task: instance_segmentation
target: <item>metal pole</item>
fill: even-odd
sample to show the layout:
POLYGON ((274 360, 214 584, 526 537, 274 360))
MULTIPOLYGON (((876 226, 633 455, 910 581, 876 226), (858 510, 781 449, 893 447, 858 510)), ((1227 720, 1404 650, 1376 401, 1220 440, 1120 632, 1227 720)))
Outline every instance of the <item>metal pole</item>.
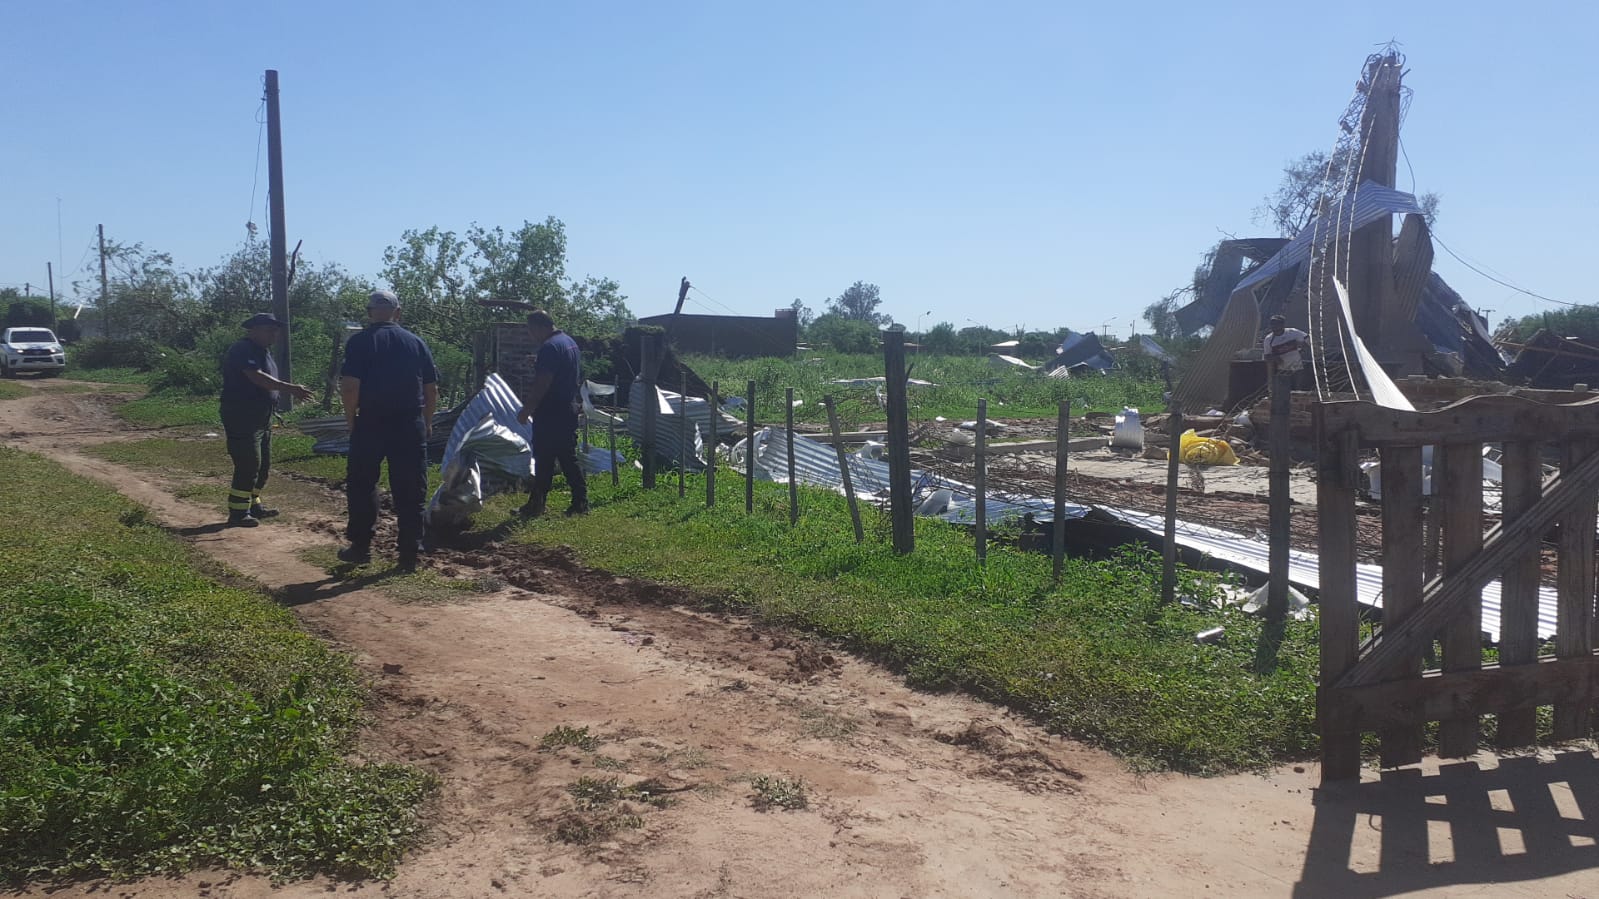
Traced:
POLYGON ((1280 623, 1286 618, 1289 584, 1288 575, 1291 515, 1289 490, 1291 441, 1290 436, 1292 374, 1278 374, 1272 376, 1271 417, 1269 428, 1269 574, 1266 619, 1269 623, 1280 623))
POLYGON ((756 416, 755 406, 756 394, 756 381, 747 380, 747 430, 745 462, 746 466, 745 497, 746 513, 750 515, 753 511, 753 492, 755 460, 755 438, 756 416))
POLYGON ((103 336, 108 338, 112 337, 109 312, 108 285, 105 243, 103 224, 97 225, 99 240, 100 278, 100 314, 103 336))
POLYGON ((851 471, 845 450, 833 397, 829 395, 822 399, 828 411, 829 425, 840 469, 847 502, 857 543, 864 543, 864 531, 858 504, 852 480, 851 471))
POLYGON ((716 455, 719 442, 718 426, 720 413, 719 392, 719 382, 713 381, 708 402, 710 408, 709 427, 709 440, 707 456, 706 487, 706 509, 714 508, 715 503, 715 486, 717 459, 716 455))
POLYGON ((986 525, 986 432, 988 419, 987 402, 986 398, 978 399, 974 461, 975 459, 975 527, 976 557, 979 565, 986 565, 986 544, 987 540, 986 525))
POLYGON ((47 273, 49 288, 49 293, 52 329, 55 327, 57 318, 55 294, 53 284, 53 263, 47 262, 47 273))
POLYGON ((1054 523, 1052 538, 1053 580, 1058 586, 1063 574, 1065 544, 1064 523, 1068 465, 1070 403, 1069 399, 1059 404, 1056 456, 1054 509, 1054 523))
POLYGON ((1164 532, 1162 581, 1162 602, 1168 604, 1175 601, 1177 549, 1175 525, 1176 521, 1180 462, 1180 441, 1182 430, 1182 415, 1180 405, 1173 401, 1168 416, 1168 428, 1170 432, 1164 532))
MULTIPOLYGON (((266 70, 265 77, 268 152, 271 289, 274 315, 287 325, 281 329, 277 350, 280 376, 284 381, 293 382, 288 301, 288 268, 284 211, 284 192, 278 74, 277 70, 266 70)), ((293 400, 289 391, 279 391, 279 405, 284 412, 292 409, 293 400)))
POLYGON ((908 554, 914 550, 914 511, 911 507, 911 498, 907 379, 905 363, 904 332, 900 327, 881 331, 885 362, 888 457, 890 477, 890 505, 894 551, 899 554, 908 554))
POLYGON ((799 514, 798 493, 796 474, 796 464, 794 456, 794 417, 793 413, 794 391, 791 387, 785 389, 785 436, 787 460, 787 471, 789 502, 789 514, 791 526, 797 524, 799 514))

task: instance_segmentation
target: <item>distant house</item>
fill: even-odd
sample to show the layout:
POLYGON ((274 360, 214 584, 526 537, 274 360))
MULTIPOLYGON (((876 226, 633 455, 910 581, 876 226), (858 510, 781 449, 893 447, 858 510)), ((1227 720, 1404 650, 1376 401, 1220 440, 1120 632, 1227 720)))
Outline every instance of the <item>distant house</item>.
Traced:
POLYGON ((779 357, 793 356, 797 351, 799 332, 798 320, 791 309, 780 309, 771 317, 718 315, 664 314, 641 318, 638 323, 664 328, 669 342, 677 353, 714 355, 732 358, 779 357))

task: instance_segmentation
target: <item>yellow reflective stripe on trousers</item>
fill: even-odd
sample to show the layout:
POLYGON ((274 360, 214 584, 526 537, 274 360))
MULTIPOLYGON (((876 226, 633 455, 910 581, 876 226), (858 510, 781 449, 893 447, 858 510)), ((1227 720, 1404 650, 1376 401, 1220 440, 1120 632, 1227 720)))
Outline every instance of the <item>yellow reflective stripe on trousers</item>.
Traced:
POLYGON ((251 504, 251 494, 246 491, 230 490, 228 508, 231 510, 248 510, 251 504))

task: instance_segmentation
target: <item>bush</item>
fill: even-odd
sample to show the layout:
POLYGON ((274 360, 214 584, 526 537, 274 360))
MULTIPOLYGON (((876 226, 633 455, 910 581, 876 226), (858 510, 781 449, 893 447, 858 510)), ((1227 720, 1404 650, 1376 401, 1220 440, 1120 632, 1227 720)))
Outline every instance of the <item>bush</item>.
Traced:
POLYGON ((219 393, 221 386, 221 374, 217 362, 199 353, 170 354, 162 360, 157 372, 151 383, 152 393, 168 392, 198 396, 207 396, 219 393))
POLYGON ((141 371, 152 371, 160 365, 163 357, 169 354, 168 348, 143 340, 131 339, 92 338, 83 342, 74 354, 73 361, 82 368, 131 368, 141 371))

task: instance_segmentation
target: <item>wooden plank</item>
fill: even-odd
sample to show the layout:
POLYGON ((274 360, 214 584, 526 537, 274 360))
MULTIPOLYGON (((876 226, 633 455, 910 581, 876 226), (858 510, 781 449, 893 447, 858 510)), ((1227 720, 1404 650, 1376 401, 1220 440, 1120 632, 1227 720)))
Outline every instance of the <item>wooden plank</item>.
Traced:
MULTIPOLYGON (((1594 491, 1590 491, 1561 518, 1558 545, 1558 570, 1557 574, 1558 614, 1555 647, 1558 658, 1587 657, 1593 650, 1592 628, 1595 596, 1595 567, 1594 563, 1596 512, 1594 491)), ((1592 700, 1590 694, 1555 705, 1553 735, 1556 740, 1580 739, 1589 736, 1592 700)), ((1567 439, 1562 446, 1562 471, 1582 460, 1596 457, 1596 442, 1592 439, 1567 439)))
MULTIPOLYGON (((1443 500, 1443 579, 1449 580, 1480 555, 1483 546, 1482 477, 1481 446, 1476 444, 1452 444, 1435 448, 1432 488, 1443 500)), ((1482 618, 1481 585, 1467 590, 1451 611, 1441 633, 1443 671, 1448 672, 1473 671, 1482 667, 1482 618)), ((1439 733, 1439 755, 1445 757, 1466 757, 1478 750, 1479 714, 1488 710, 1467 707, 1463 714, 1442 721, 1439 733)))
MULTIPOLYGON (((987 444, 986 452, 990 456, 1021 453, 1037 453, 1058 454, 1063 443, 1057 439, 1018 441, 987 444)), ((1068 451, 1089 451, 1107 446, 1107 437, 1087 437, 1067 440, 1064 444, 1068 451)))
POLYGON ((1321 450, 1317 483, 1320 544, 1320 685, 1318 689, 1318 712, 1322 741, 1322 783, 1359 778, 1360 732, 1337 726, 1326 711, 1338 682, 1358 661, 1359 616, 1355 587, 1356 545, 1356 487, 1358 483, 1358 434, 1354 431, 1328 432, 1320 403, 1315 412, 1321 450))
POLYGON ((1334 689, 1320 705, 1321 726, 1352 732, 1380 731, 1422 721, 1443 720, 1461 708, 1503 709, 1530 712, 1539 706, 1574 701, 1587 694, 1599 677, 1599 656, 1559 659, 1547 657, 1530 664, 1510 666, 1485 665, 1481 669, 1455 672, 1431 671, 1418 678, 1396 680, 1362 687, 1334 689))
MULTIPOLYGON (((1422 510, 1422 452, 1420 447, 1394 447, 1386 448, 1381 452, 1383 604, 1383 627, 1398 626, 1420 607, 1423 584, 1421 567, 1416 563, 1423 551, 1422 510)), ((1420 762, 1422 746, 1422 720, 1416 719, 1384 731, 1381 736, 1382 766, 1393 767, 1420 762)), ((1412 679, 1421 677, 1422 661, 1419 655, 1404 660, 1392 675, 1399 679, 1412 679)))
MULTIPOLYGON (((1539 549, 1541 541, 1529 541, 1504 570, 1501 582, 1501 630, 1499 648, 1499 665, 1510 668, 1536 662, 1538 646, 1537 623, 1539 585, 1541 574, 1539 549)), ((1530 440, 1505 443, 1502 461, 1502 493, 1503 521, 1514 522, 1525 515, 1542 491, 1542 472, 1539 460, 1539 444, 1530 440)), ((1499 707, 1496 745, 1503 749, 1533 744, 1536 736, 1536 713, 1534 708, 1511 709, 1499 707)))
POLYGON ((1429 582, 1424 591, 1422 608, 1400 627, 1387 629, 1369 650, 1365 658, 1340 679, 1338 686, 1356 686, 1380 681, 1403 658, 1422 652, 1447 622, 1457 604, 1492 580, 1528 540, 1537 540, 1575 503, 1593 504, 1594 492, 1599 483, 1599 454, 1594 454, 1563 471, 1548 483, 1543 496, 1514 524, 1501 523, 1490 532, 1481 552, 1452 576, 1438 578, 1429 582))
POLYGON ((849 511, 857 544, 864 542, 864 532, 858 503, 853 483, 849 462, 841 440, 836 439, 839 434, 839 423, 833 397, 828 395, 822 398, 828 414, 829 424, 835 438, 833 445, 836 452, 849 511))
POLYGON ((1485 442, 1508 442, 1526 438, 1530 434, 1561 435, 1599 435, 1599 398, 1563 405, 1548 405, 1521 397, 1505 395, 1487 395, 1467 398, 1430 412, 1416 412, 1390 409, 1365 402, 1343 401, 1328 403, 1324 414, 1330 428, 1339 431, 1347 427, 1357 428, 1366 444, 1394 443, 1420 445, 1458 441, 1485 442))

